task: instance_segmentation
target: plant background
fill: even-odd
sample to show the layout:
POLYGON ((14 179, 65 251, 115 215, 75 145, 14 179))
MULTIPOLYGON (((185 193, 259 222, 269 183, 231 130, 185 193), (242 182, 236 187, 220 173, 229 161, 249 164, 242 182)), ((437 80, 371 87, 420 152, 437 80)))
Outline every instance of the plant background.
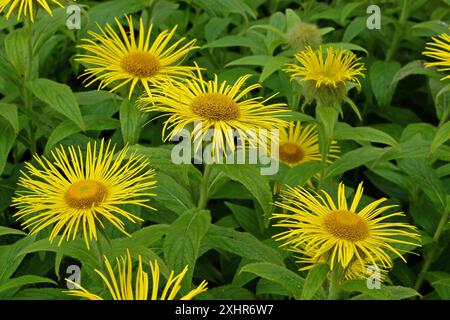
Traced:
POLYGON ((20 171, 34 152, 46 155, 57 145, 84 145, 88 141, 106 137, 121 146, 127 143, 147 157, 157 172, 157 196, 152 202, 156 212, 138 208, 128 208, 146 221, 140 225, 130 224, 126 229, 134 234, 132 238, 123 237, 110 228, 105 229, 111 242, 103 240, 104 253, 111 258, 124 253, 127 247, 135 255, 140 254, 147 260, 157 258, 165 275, 172 269, 180 270, 186 263, 192 267, 184 282, 187 288, 203 279, 208 280, 210 289, 199 299, 318 299, 326 297, 323 286, 325 279, 317 270, 313 273, 299 272, 294 257, 271 238, 278 230, 271 227, 268 219, 273 210, 272 183, 276 179, 290 185, 302 185, 321 168, 319 163, 307 163, 291 169, 282 166, 277 176, 260 176, 257 166, 247 165, 216 166, 208 183, 209 199, 208 210, 196 210, 202 176, 201 166, 172 164, 170 157, 171 146, 160 141, 163 118, 149 122, 155 114, 141 114, 127 99, 126 90, 113 93, 84 87, 78 76, 84 68, 72 60, 77 52, 76 46, 89 30, 97 31, 96 23, 102 26, 130 13, 161 30, 178 25, 176 37, 196 38, 201 48, 193 52, 184 63, 196 62, 207 69, 206 74, 231 81, 246 73, 254 74, 250 81, 262 83, 263 87, 258 94, 267 97, 278 92, 275 100, 287 103, 293 111, 292 119, 315 122, 314 105, 308 105, 302 110, 303 97, 299 87, 280 69, 296 53, 286 45, 284 34, 299 21, 317 24, 324 31, 323 42, 353 50, 363 60, 367 69, 361 92, 352 89, 350 97, 361 112, 362 121, 345 105, 334 136, 341 148, 341 158, 328 167, 324 189, 332 194, 340 180, 355 188, 359 181, 364 181, 366 193, 365 202, 385 196, 407 213, 407 219, 419 228, 422 238, 422 248, 412 248, 416 254, 407 256, 408 264, 396 259, 388 280, 380 290, 369 290, 364 280, 347 281, 342 285, 344 299, 404 299, 420 297, 428 299, 450 299, 450 234, 447 222, 437 235, 438 225, 449 212, 450 126, 447 120, 450 110, 450 89, 442 75, 423 67, 423 50, 430 37, 447 32, 450 15, 450 0, 398 0, 388 1, 192 0, 188 1, 140 0, 80 1, 76 3, 82 7, 81 30, 69 30, 65 25, 67 17, 65 9, 55 9, 53 18, 41 10, 33 28, 32 78, 24 79, 26 65, 30 60, 26 49, 28 44, 23 24, 15 19, 0 18, 0 299, 68 299, 65 290, 66 267, 73 264, 81 266, 83 286, 93 291, 103 286, 92 271, 101 264, 95 248, 86 251, 82 239, 57 247, 48 243, 45 232, 35 236, 26 236, 12 216, 15 211, 10 206, 20 171), (381 7, 381 30, 370 30, 366 28, 367 8, 371 3, 381 7), (430 251, 434 252, 425 283, 418 292, 413 287, 430 251), (22 90, 25 84, 32 92, 32 108, 26 108, 22 90))

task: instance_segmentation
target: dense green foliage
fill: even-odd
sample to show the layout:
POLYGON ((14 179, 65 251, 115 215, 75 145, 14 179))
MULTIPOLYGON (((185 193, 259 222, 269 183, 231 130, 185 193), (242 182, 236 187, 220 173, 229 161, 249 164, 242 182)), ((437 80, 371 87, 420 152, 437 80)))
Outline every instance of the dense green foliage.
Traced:
POLYGON ((139 112, 129 101, 127 87, 113 93, 93 87, 85 88, 79 76, 85 67, 74 61, 74 56, 81 51, 76 47, 89 31, 130 14, 138 21, 139 17, 159 31, 178 25, 175 38, 196 39, 200 48, 190 53, 184 64, 193 65, 194 61, 206 69, 204 74, 233 82, 241 75, 252 74, 251 83, 260 82, 263 88, 256 93, 267 98, 278 92, 273 101, 286 103, 293 111, 291 119, 316 122, 315 104, 306 104, 300 86, 282 70, 296 52, 287 43, 286 33, 300 21, 316 24, 322 32, 323 45, 345 48, 357 53, 366 68, 360 92, 352 88, 333 134, 341 149, 340 158, 327 166, 322 187, 335 197, 340 180, 353 189, 363 180, 366 188, 363 204, 385 196, 407 214, 405 220, 420 229, 422 246, 405 255, 407 263, 397 258, 387 280, 379 290, 368 290, 365 280, 349 280, 341 284, 341 299, 450 299, 450 230, 448 222, 450 211, 450 152, 449 137, 450 89, 448 80, 441 81, 443 74, 423 66, 425 45, 433 36, 449 32, 450 4, 448 0, 394 0, 376 1, 381 10, 381 29, 369 30, 365 24, 370 15, 366 10, 373 1, 229 0, 214 1, 206 0, 167 1, 163 0, 130 0, 90 1, 80 0, 76 3, 81 6, 81 30, 69 30, 66 26, 67 14, 65 8, 54 8, 52 17, 40 10, 35 23, 31 25, 33 56, 29 56, 27 26, 14 18, 0 20, 0 299, 66 299, 66 268, 70 265, 80 265, 83 286, 93 291, 101 291, 102 284, 93 269, 102 268, 99 247, 86 249, 82 238, 57 246, 48 242, 49 229, 29 237, 12 215, 17 211, 11 206, 20 172, 35 153, 48 156, 55 145, 86 145, 87 141, 109 138, 121 148, 126 144, 147 158, 156 171, 157 195, 151 202, 157 212, 134 206, 127 209, 144 219, 143 223, 125 225, 133 237, 125 237, 108 226, 100 239, 103 253, 111 259, 124 253, 126 248, 146 261, 158 258, 164 275, 190 265, 185 290, 205 279, 209 282, 209 290, 196 298, 203 299, 326 299, 326 269, 316 268, 309 272, 300 271, 293 254, 282 249, 272 236, 281 230, 273 227, 270 217, 274 209, 273 183, 279 181, 293 186, 303 185, 321 169, 321 163, 305 163, 293 168, 282 165, 276 176, 261 176, 257 165, 216 165, 206 181, 202 180, 203 166, 194 164, 176 165, 171 162, 171 144, 162 142, 161 134, 164 118, 153 119, 156 114, 139 112), (208 191, 208 209, 198 210, 199 190, 206 184, 208 191))

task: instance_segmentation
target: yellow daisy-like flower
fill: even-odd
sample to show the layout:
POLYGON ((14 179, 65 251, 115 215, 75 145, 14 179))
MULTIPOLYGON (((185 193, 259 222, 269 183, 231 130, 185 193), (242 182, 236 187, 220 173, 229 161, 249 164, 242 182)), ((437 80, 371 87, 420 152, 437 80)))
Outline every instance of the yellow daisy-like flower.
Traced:
MULTIPOLYGON (((181 283, 188 270, 188 265, 180 274, 176 275, 172 270, 161 294, 159 289, 160 279, 160 273, 157 259, 153 263, 149 261, 152 277, 152 286, 149 288, 149 278, 148 273, 143 270, 141 256, 139 256, 139 262, 137 271, 134 282, 132 279, 133 272, 131 256, 127 249, 127 255, 116 259, 116 266, 118 270, 118 276, 117 278, 112 267, 105 255, 104 260, 108 273, 107 275, 96 269, 96 273, 99 274, 106 286, 113 300, 174 300, 181 289, 181 283)), ((104 298, 90 292, 76 283, 71 282, 80 289, 66 291, 70 295, 76 296, 92 300, 104 300, 104 298)), ((199 294, 207 290, 207 282, 203 281, 199 286, 178 299, 181 300, 190 300, 199 294)))
MULTIPOLYGON (((33 23, 34 21, 33 6, 39 6, 45 9, 48 13, 48 14, 52 15, 52 11, 49 5, 47 0, 0 0, 0 13, 4 11, 6 7, 10 6, 6 14, 6 19, 10 19, 9 18, 16 8, 18 11, 18 19, 20 19, 22 12, 25 17, 29 14, 30 19, 33 23)), ((63 5, 59 1, 55 0, 49 0, 53 3, 63 8, 63 5)))
POLYGON ((404 215, 400 212, 381 216, 383 212, 396 206, 379 206, 387 199, 383 198, 375 201, 357 212, 357 208, 363 194, 362 182, 358 187, 349 208, 345 194, 345 185, 341 183, 338 189, 338 202, 336 206, 329 194, 322 190, 324 196, 314 193, 310 193, 306 189, 289 187, 287 192, 283 196, 284 201, 276 202, 277 206, 289 212, 274 214, 273 218, 282 219, 276 226, 289 229, 276 235, 277 239, 284 241, 284 245, 292 248, 299 248, 306 252, 314 252, 313 256, 306 260, 312 263, 323 261, 328 261, 332 270, 338 263, 345 269, 355 261, 359 261, 362 265, 366 265, 368 260, 371 264, 381 264, 381 268, 391 268, 392 260, 388 253, 396 255, 405 260, 399 250, 395 248, 393 244, 419 245, 415 241, 419 239, 416 227, 400 222, 385 222, 386 219, 404 215))
POLYGON ((184 83, 168 82, 161 85, 153 92, 152 96, 141 98, 139 105, 143 111, 155 111, 170 115, 163 128, 163 136, 166 140, 171 139, 189 124, 193 124, 191 135, 193 137, 196 151, 200 146, 211 128, 212 130, 212 153, 214 157, 223 154, 225 150, 235 150, 234 135, 238 137, 242 142, 249 142, 253 146, 262 143, 266 143, 270 138, 269 133, 260 131, 260 129, 270 130, 285 126, 287 122, 278 116, 288 111, 283 103, 265 104, 270 98, 262 101, 261 97, 245 99, 243 98, 253 90, 259 88, 260 84, 255 84, 245 87, 245 82, 251 75, 241 76, 234 84, 230 85, 225 81, 219 82, 217 75, 210 81, 203 80, 200 69, 197 67, 198 76, 185 81, 184 83), (166 134, 166 130, 171 130, 171 134, 166 134))
POLYGON ((150 38, 152 30, 152 24, 146 32, 142 18, 140 20, 138 36, 136 40, 132 17, 126 16, 129 28, 129 35, 116 17, 116 22, 120 31, 120 35, 107 23, 105 30, 99 26, 100 33, 88 32, 92 39, 83 39, 84 43, 77 47, 86 50, 87 54, 78 54, 75 60, 90 65, 82 76, 88 76, 85 80, 87 87, 97 80, 101 81, 99 87, 101 89, 113 83, 119 83, 110 90, 114 91, 130 82, 129 98, 131 96, 136 85, 140 82, 150 96, 152 87, 172 79, 179 79, 187 76, 191 76, 193 67, 177 65, 191 50, 199 47, 194 46, 196 40, 192 40, 182 45, 185 39, 184 37, 169 46, 170 41, 174 36, 177 26, 170 30, 163 30, 151 43, 150 38))
POLYGON ((286 71, 291 74, 291 79, 299 79, 303 87, 307 103, 315 99, 318 105, 333 106, 338 106, 347 94, 347 83, 353 83, 360 87, 358 76, 364 77, 363 70, 365 70, 364 65, 358 62, 359 58, 351 52, 344 51, 343 49, 336 50, 332 47, 328 47, 326 51, 326 57, 322 46, 317 50, 314 51, 310 46, 295 55, 296 63, 287 65, 286 71))
POLYGON ((120 208, 121 205, 132 204, 152 209, 147 203, 155 194, 150 192, 154 187, 155 183, 153 170, 148 167, 148 162, 141 157, 133 154, 127 158, 128 147, 124 148, 114 156, 115 147, 110 148, 110 142, 106 146, 103 139, 97 149, 97 143, 88 143, 85 157, 80 147, 76 148, 72 146, 68 148, 68 154, 62 146, 52 152, 53 162, 44 157, 34 156, 39 167, 27 162, 26 166, 27 172, 22 172, 18 185, 24 189, 17 192, 12 204, 20 210, 14 215, 19 220, 23 220, 22 226, 29 229, 31 234, 35 234, 49 226, 53 226, 49 238, 52 242, 57 235, 61 234, 58 246, 65 239, 74 240, 81 229, 88 249, 93 238, 97 241, 97 228, 104 228, 104 223, 109 222, 124 234, 129 235, 125 229, 125 219, 132 222, 143 221, 139 217, 120 208))
MULTIPOLYGON (((435 59, 439 61, 425 63, 425 67, 438 67, 438 71, 450 71, 450 35, 445 33, 433 38, 433 42, 428 42, 425 48, 428 51, 424 51, 423 54, 430 57, 435 59)), ((449 79, 450 75, 448 75, 440 79, 442 80, 449 79)))
MULTIPOLYGON (((308 125, 302 126, 300 122, 291 122, 288 128, 281 128, 279 138, 279 160, 291 167, 294 167, 302 163, 312 161, 320 161, 322 158, 319 147, 318 139, 317 126, 315 125, 308 125)), ((333 139, 329 154, 329 158, 338 158, 337 154, 340 150, 336 143, 333 139)))
POLYGON ((347 52, 342 49, 337 51, 332 47, 328 47, 326 51, 326 58, 323 57, 324 53, 322 46, 318 50, 314 51, 311 47, 307 47, 306 49, 296 54, 295 58, 299 64, 288 64, 286 71, 290 73, 292 78, 301 77, 301 81, 313 81, 316 87, 335 87, 348 81, 354 82, 360 85, 359 80, 357 76, 365 77, 362 71, 365 70, 363 63, 358 63, 359 58, 351 52, 347 52))

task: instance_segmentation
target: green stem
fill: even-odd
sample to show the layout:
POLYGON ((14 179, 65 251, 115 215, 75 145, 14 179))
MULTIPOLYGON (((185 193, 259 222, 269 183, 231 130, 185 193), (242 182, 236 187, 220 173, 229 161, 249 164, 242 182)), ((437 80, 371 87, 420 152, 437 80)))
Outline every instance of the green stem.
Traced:
POLYGON ((27 57, 28 57, 24 73, 23 92, 24 106, 26 110, 30 115, 29 120, 29 127, 28 131, 29 139, 30 150, 34 155, 36 152, 36 146, 35 129, 33 124, 32 109, 32 93, 28 86, 31 80, 32 76, 33 48, 33 37, 31 25, 32 25, 31 21, 27 18, 25 21, 25 29, 27 32, 27 57))
POLYGON ((337 300, 339 296, 339 287, 341 279, 342 274, 341 269, 339 264, 335 265, 332 271, 331 270, 331 275, 329 281, 329 290, 327 298, 329 300, 337 300))
POLYGON ((403 3, 399 23, 396 27, 396 28, 391 45, 388 50, 386 56, 385 61, 388 61, 392 59, 396 53, 403 35, 405 24, 407 20, 408 16, 408 12, 409 0, 404 0, 403 3))
POLYGON ((428 254, 424 258, 424 263, 420 272, 417 279, 414 287, 416 291, 419 291, 425 279, 425 275, 435 258, 436 252, 437 254, 439 240, 443 231, 449 220, 450 210, 447 209, 444 213, 441 218, 438 226, 434 234, 432 241, 431 248, 428 254))
POLYGON ((211 173, 212 169, 212 165, 205 165, 205 167, 202 180, 200 186, 199 190, 200 194, 199 198, 198 205, 197 204, 198 209, 205 209, 208 201, 208 199, 209 177, 211 173))
POLYGON ((338 120, 338 111, 333 107, 326 107, 319 104, 316 108, 316 119, 320 125, 319 129, 320 133, 319 137, 320 149, 322 155, 321 160, 322 163, 320 172, 320 176, 317 187, 318 191, 322 189, 326 172, 327 162, 336 124, 338 120))

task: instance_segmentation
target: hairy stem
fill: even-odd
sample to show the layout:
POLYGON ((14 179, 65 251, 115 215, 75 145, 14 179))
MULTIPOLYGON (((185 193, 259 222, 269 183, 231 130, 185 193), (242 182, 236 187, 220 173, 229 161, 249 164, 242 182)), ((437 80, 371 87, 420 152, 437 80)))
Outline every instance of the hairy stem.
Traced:
POLYGON ((30 151, 34 154, 36 153, 35 128, 33 124, 32 110, 32 93, 28 86, 31 80, 32 76, 33 48, 33 40, 32 27, 31 29, 32 24, 30 18, 26 18, 25 21, 25 29, 27 32, 27 59, 25 68, 24 72, 23 91, 23 95, 24 105, 26 112, 30 114, 29 121, 29 126, 28 130, 30 151))
POLYGON ((208 201, 208 199, 209 177, 211 173, 212 167, 209 165, 205 165, 203 176, 200 186, 199 192, 200 194, 199 198, 198 205, 197 204, 198 209, 205 209, 208 201))
POLYGON ((431 248, 428 254, 424 258, 424 263, 419 274, 414 287, 416 291, 419 291, 424 282, 426 271, 427 273, 433 261, 434 261, 436 253, 437 253, 439 240, 444 229, 449 220, 450 210, 447 209, 444 213, 441 218, 438 226, 433 236, 431 248))

